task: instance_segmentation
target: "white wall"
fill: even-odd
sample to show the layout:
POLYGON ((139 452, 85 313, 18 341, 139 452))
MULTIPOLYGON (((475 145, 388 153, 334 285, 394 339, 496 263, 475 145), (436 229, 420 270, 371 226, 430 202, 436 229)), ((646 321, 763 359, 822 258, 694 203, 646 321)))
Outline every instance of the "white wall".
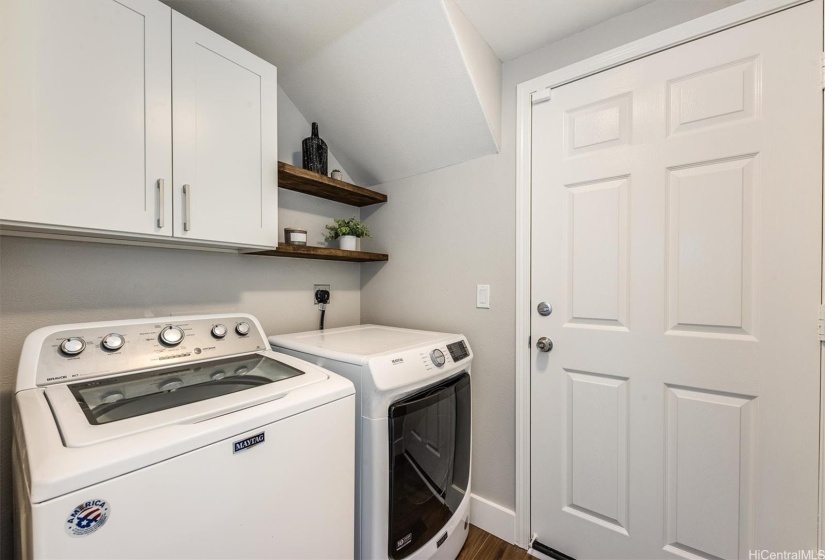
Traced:
POLYGON ((390 198, 383 208, 361 211, 376 238, 368 246, 391 254, 389 262, 381 268, 369 265, 362 269, 362 321, 465 333, 476 355, 473 367, 473 492, 511 511, 515 506, 515 367, 515 153, 516 84, 737 2, 733 0, 708 0, 701 2, 657 1, 504 64, 502 99, 502 146, 501 153, 377 187, 390 198), (491 284, 491 310, 475 309, 475 284, 491 284))
MULTIPOLYGON (((24 338, 37 327, 64 323, 165 315, 220 312, 250 312, 257 316, 268 334, 317 329, 319 313, 313 305, 313 283, 330 283, 333 297, 326 314, 326 324, 330 327, 360 323, 360 270, 358 264, 265 257, 190 250, 166 249, 9 237, 0 237, 0 558, 12 557, 10 445, 11 441, 11 401, 19 355, 24 338)), ((359 216, 358 209, 280 189, 279 221, 281 228, 289 226, 307 228, 311 244, 320 244, 324 225, 334 217, 359 216)), ((300 164, 301 140, 310 134, 310 125, 283 92, 279 90, 279 160, 300 164)), ((330 168, 340 165, 331 155, 330 168)))
POLYGON ((444 6, 450 19, 459 46, 481 104, 497 148, 501 146, 501 76, 502 64, 492 49, 453 0, 444 0, 444 6))

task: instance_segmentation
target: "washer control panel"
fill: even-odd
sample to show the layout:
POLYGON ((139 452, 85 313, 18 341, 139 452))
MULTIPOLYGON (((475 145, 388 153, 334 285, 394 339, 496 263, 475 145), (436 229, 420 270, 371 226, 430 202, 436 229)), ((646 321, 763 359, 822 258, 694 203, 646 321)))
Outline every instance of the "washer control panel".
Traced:
POLYGON ((41 386, 186 362, 261 351, 269 348, 263 333, 249 317, 241 315, 236 317, 223 315, 215 317, 179 318, 172 317, 103 324, 105 326, 80 328, 51 333, 42 343, 37 368, 37 385, 41 386))

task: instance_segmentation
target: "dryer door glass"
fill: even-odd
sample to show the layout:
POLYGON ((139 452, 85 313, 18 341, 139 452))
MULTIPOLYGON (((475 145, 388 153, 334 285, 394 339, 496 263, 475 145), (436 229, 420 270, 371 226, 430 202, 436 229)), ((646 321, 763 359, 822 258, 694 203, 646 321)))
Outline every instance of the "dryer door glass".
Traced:
POLYGON ((470 472, 471 412, 470 405, 470 375, 463 372, 443 382, 427 388, 391 405, 389 409, 390 457, 390 511, 388 553, 390 558, 401 559, 412 554, 440 532, 458 508, 467 492, 470 472))
POLYGON ((91 424, 102 424, 143 415, 272 383, 300 375, 304 372, 281 362, 258 354, 250 354, 243 356, 198 363, 184 368, 180 367, 168 368, 69 385, 69 389, 91 424))

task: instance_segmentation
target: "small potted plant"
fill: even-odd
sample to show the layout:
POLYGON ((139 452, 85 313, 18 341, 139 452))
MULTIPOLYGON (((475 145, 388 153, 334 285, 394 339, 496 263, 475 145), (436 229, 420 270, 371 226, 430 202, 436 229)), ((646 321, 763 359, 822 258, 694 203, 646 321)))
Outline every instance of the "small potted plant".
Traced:
POLYGON ((368 227, 362 222, 354 217, 347 219, 341 219, 335 218, 334 223, 324 226, 329 232, 324 240, 329 241, 338 239, 340 249, 345 250, 356 250, 356 239, 364 237, 371 237, 368 227))

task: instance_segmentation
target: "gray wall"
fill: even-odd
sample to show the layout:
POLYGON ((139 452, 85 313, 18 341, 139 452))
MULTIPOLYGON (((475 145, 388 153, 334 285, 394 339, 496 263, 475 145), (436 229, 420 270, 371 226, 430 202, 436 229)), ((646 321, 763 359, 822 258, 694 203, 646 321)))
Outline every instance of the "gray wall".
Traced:
POLYGON ((659 0, 573 36, 503 64, 502 151, 498 154, 379 186, 378 190, 388 193, 389 201, 380 211, 362 210, 375 238, 369 246, 390 254, 390 261, 380 268, 367 264, 362 270, 362 322, 466 333, 476 356, 473 367, 473 493, 509 509, 515 508, 515 254, 516 84, 737 2, 734 0, 704 0, 700 2, 659 0), (491 284, 491 309, 475 309, 475 284, 491 284))
MULTIPOLYGON (((24 338, 37 327, 64 323, 212 312, 250 312, 257 316, 268 334, 317 329, 319 313, 313 305, 313 283, 331 283, 332 297, 325 319, 329 328, 360 323, 360 270, 358 264, 264 257, 192 250, 167 249, 9 237, 0 237, 0 558, 12 557, 10 446, 11 442, 11 403, 19 355, 24 338)), ((307 228, 311 244, 321 244, 324 224, 331 222, 330 217, 346 217, 359 212, 351 207, 280 189, 279 224, 283 226, 307 228)), ((310 134, 310 126, 285 94, 279 90, 279 160, 300 164, 300 142, 310 134)), ((331 157, 331 168, 339 164, 331 157)))

